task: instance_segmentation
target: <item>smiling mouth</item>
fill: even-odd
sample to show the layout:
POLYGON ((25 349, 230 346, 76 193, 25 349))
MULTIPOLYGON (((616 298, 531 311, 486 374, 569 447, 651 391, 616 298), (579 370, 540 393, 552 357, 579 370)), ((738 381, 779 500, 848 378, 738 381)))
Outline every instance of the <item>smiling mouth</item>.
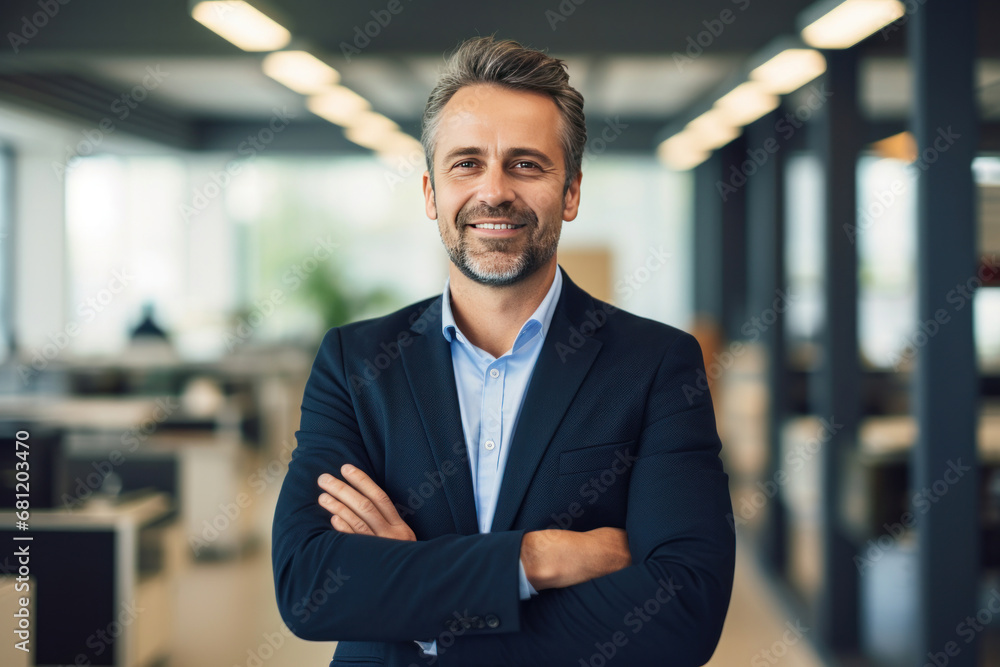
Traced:
POLYGON ((518 229, 527 225, 523 224, 502 223, 485 222, 481 223, 471 224, 469 226, 478 229, 518 229))

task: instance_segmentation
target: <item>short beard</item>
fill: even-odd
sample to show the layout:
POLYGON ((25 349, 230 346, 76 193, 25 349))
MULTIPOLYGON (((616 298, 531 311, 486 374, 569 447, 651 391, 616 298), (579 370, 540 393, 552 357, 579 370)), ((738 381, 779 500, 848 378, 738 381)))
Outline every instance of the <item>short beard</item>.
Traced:
MULTIPOLYGON (((516 209, 510 203, 499 207, 477 206, 458 212, 456 224, 458 239, 453 245, 448 243, 442 233, 442 240, 451 261, 466 277, 482 285, 500 287, 513 285, 532 275, 549 262, 556 252, 560 234, 558 225, 539 235, 538 216, 529 209, 516 209), (505 218, 516 224, 526 225, 521 234, 528 235, 526 246, 511 266, 493 270, 483 266, 469 247, 467 226, 470 221, 479 218, 505 218)), ((489 250, 503 252, 519 241, 515 238, 480 239, 489 250)))

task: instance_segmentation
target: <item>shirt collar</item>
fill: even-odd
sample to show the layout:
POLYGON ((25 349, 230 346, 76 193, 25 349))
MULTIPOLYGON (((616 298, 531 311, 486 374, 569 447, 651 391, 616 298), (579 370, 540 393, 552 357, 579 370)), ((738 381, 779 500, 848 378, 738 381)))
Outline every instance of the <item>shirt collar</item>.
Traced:
MULTIPOLYGON (((548 291, 540 304, 522 326, 515 340, 512 351, 516 352, 524 343, 533 338, 535 333, 540 331, 541 337, 544 339, 552 319, 561 290, 562 284, 561 268, 557 265, 554 278, 548 291)), ((445 280, 443 292, 442 311, 442 333, 447 341, 452 342, 457 334, 461 335, 460 341, 468 341, 460 331, 454 319, 450 303, 450 277, 445 280)))

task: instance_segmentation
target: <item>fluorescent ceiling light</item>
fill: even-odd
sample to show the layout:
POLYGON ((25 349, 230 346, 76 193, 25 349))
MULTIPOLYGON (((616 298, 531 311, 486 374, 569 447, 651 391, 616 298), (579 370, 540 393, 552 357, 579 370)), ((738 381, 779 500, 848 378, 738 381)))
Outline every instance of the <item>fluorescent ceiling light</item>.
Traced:
POLYGON ((417 155, 422 162, 423 158, 423 148, 421 143, 416 139, 411 136, 401 132, 395 132, 387 137, 376 150, 379 156, 387 161, 391 162, 400 158, 409 160, 417 155))
POLYGON ((806 43, 816 48, 835 49, 844 49, 852 46, 905 14, 905 6, 898 0, 845 0, 802 29, 801 36, 806 43))
POLYGON ((387 117, 372 111, 366 111, 359 114, 352 119, 350 124, 345 130, 345 136, 352 142, 373 150, 379 150, 394 133, 398 131, 398 125, 387 117))
POLYGON ((313 113, 333 123, 346 127, 350 126, 358 117, 362 113, 368 110, 370 106, 366 100, 356 93, 340 85, 334 85, 321 94, 310 96, 307 101, 307 108, 313 113))
POLYGON ((339 82, 340 76, 336 70, 306 51, 279 51, 268 54, 264 59, 262 65, 265 74, 293 90, 304 95, 310 95, 319 93, 339 82))
POLYGON ((738 86, 715 102, 714 107, 724 114, 729 123, 736 126, 744 126, 758 119, 767 113, 778 107, 780 101, 778 97, 767 90, 764 85, 756 81, 747 81, 738 86))
POLYGON ((725 145, 740 135, 740 127, 734 127, 723 112, 714 108, 699 116, 687 124, 684 130, 696 138, 698 143, 706 148, 714 149, 725 145))
POLYGON ((197 3, 192 10, 193 18, 243 50, 248 51, 271 51, 283 48, 289 43, 291 36, 288 30, 252 6, 242 0, 229 0, 221 1, 211 0, 197 3))
POLYGON ((790 48, 782 51, 763 64, 751 71, 750 78, 763 84, 770 93, 781 95, 790 93, 800 88, 826 71, 826 60, 820 52, 813 49, 790 48))
POLYGON ((691 169, 702 163, 710 156, 711 152, 705 149, 697 140, 693 134, 686 130, 669 138, 660 144, 657 151, 658 156, 663 163, 673 169, 683 171, 691 169))

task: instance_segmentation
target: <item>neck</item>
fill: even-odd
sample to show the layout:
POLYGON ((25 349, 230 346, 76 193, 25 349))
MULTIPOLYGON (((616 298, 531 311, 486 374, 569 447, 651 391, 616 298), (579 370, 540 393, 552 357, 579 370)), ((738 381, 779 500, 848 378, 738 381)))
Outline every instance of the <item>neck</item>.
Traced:
POLYGON ((452 313, 460 330, 474 345, 496 357, 500 356, 510 349, 521 327, 538 307, 552 285, 557 267, 556 257, 552 261, 531 275, 513 285, 499 287, 483 285, 465 276, 451 263, 449 270, 449 282, 452 313))

